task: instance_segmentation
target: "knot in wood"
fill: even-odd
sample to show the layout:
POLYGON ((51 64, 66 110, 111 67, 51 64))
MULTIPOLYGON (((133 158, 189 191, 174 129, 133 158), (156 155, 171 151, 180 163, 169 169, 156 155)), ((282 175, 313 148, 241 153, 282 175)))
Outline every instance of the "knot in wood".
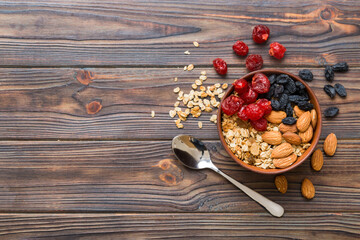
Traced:
POLYGON ((88 85, 93 81, 90 80, 94 79, 95 75, 96 74, 90 71, 86 70, 81 69, 83 70, 79 70, 75 73, 75 77, 77 81, 78 81, 82 84, 87 86, 88 85))
POLYGON ((320 17, 324 20, 330 20, 334 18, 335 18, 335 9, 331 7, 325 7, 320 13, 320 17))
POLYGON ((91 102, 86 105, 86 109, 87 113, 93 115, 91 114, 95 114, 99 112, 102 108, 101 101, 97 100, 95 100, 91 102))

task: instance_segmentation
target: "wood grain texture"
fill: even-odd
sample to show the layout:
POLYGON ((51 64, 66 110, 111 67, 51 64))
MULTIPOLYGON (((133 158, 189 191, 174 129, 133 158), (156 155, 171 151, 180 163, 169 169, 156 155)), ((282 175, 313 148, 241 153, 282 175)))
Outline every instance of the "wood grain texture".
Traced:
POLYGON ((359 1, 289 1, 280 3, 276 0, 258 1, 185 1, 163 1, 153 0, 144 2, 140 0, 119 2, 113 1, 78 1, 62 0, 49 2, 39 1, 14 1, 1 3, 0 22, 0 48, 1 58, 0 65, 5 66, 157 66, 177 66, 192 63, 209 66, 215 57, 221 57, 227 60, 230 65, 242 65, 244 61, 233 54, 231 47, 236 40, 243 40, 249 44, 250 52, 254 54, 263 54, 266 66, 280 66, 279 61, 270 58, 267 53, 268 46, 254 44, 251 38, 252 27, 260 23, 268 25, 271 30, 271 41, 278 41, 287 47, 287 55, 280 65, 293 66, 303 65, 318 66, 325 62, 332 63, 342 60, 347 60, 351 66, 359 66, 360 53, 359 48, 359 1), (200 42, 200 47, 195 49, 191 43, 196 40, 200 42), (188 56, 183 55, 184 50, 189 50, 193 53, 188 56))
MULTIPOLYGON (((263 213, 264 209, 223 178, 210 170, 196 171, 185 168, 175 158, 171 151, 171 141, 64 141, 0 141, 0 212, 152 212, 258 212, 263 213)), ((289 183, 288 192, 284 195, 278 192, 273 184, 274 176, 264 176, 250 172, 242 168, 229 157, 218 141, 205 141, 210 150, 214 163, 226 173, 253 189, 284 206, 287 212, 359 212, 360 207, 359 154, 359 140, 339 140, 338 149, 334 157, 325 157, 323 169, 319 172, 311 171, 310 160, 306 160, 301 166, 285 174, 289 183), (300 185, 305 176, 315 185, 316 197, 310 201, 304 199, 300 192, 300 185)))
POLYGON ((266 214, 212 214, 210 219, 207 214, 188 214, 180 213, 158 214, 49 214, 20 214, 0 214, 0 237, 5 240, 26 239, 52 239, 56 240, 75 239, 84 239, 88 240, 101 238, 105 240, 116 239, 185 239, 189 238, 206 239, 210 237, 218 239, 222 238, 233 239, 314 239, 355 239, 359 237, 360 231, 360 215, 356 213, 292 213, 286 214, 286 218, 274 218, 266 214))
MULTIPOLYGON (((215 74, 212 68, 196 68, 190 72, 185 72, 181 69, 173 68, 133 68, 125 69, 121 68, 107 69, 103 68, 89 69, 58 68, 0 69, 0 139, 171 139, 179 133, 192 134, 196 131, 196 136, 203 139, 218 139, 215 125, 209 121, 211 114, 206 112, 198 119, 203 122, 203 129, 198 129, 197 120, 190 118, 184 124, 184 130, 177 129, 173 121, 169 116, 168 111, 172 109, 177 96, 172 92, 175 87, 179 86, 185 91, 190 91, 191 84, 200 74, 201 70, 207 70, 208 78, 204 85, 210 85, 218 82, 229 83, 245 74, 244 69, 232 68, 224 79, 215 74), (87 104, 94 101, 100 102, 102 109, 93 108, 88 113, 87 104), (151 118, 150 113, 153 109, 156 113, 155 118, 151 118), (179 78, 178 82, 173 81, 174 76, 179 78)), ((323 85, 328 84, 323 78, 323 69, 312 69, 316 79, 309 84, 314 90, 321 104, 322 109, 331 106, 339 106, 340 114, 334 119, 324 119, 322 138, 331 132, 337 133, 338 138, 360 138, 360 111, 358 107, 360 100, 360 86, 358 82, 360 68, 352 68, 349 73, 336 74, 334 83, 340 82, 347 88, 348 97, 344 99, 337 96, 333 101, 323 92, 323 85)), ((284 70, 297 74, 298 68, 285 68, 284 70)))

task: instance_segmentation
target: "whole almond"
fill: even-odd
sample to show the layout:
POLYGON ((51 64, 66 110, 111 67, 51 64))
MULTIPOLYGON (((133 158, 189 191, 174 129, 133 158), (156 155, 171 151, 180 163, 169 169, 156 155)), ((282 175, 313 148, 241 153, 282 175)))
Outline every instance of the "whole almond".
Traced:
POLYGON ((295 133, 291 132, 287 132, 283 134, 284 139, 289 143, 295 145, 300 145, 302 141, 300 136, 295 133))
POLYGON ((291 144, 287 143, 283 143, 274 148, 271 154, 271 157, 274 158, 283 158, 288 156, 294 152, 294 150, 291 144))
POLYGON ((286 113, 283 111, 271 111, 271 113, 265 117, 270 123, 279 124, 282 122, 282 118, 283 120, 286 116, 286 113))
POLYGON ((301 188, 301 192, 304 198, 305 197, 306 199, 310 199, 314 198, 315 194, 315 189, 312 183, 309 179, 305 178, 302 183, 301 188))
POLYGON ((287 125, 282 123, 279 126, 280 133, 281 132, 283 133, 290 132, 296 133, 297 131, 297 129, 296 124, 291 125, 287 125))
POLYGON ((280 176, 276 176, 274 182, 276 187, 279 192, 284 194, 285 193, 287 192, 288 186, 288 182, 285 176, 283 175, 278 175, 280 176))
POLYGON ((333 156, 335 154, 337 146, 337 139, 335 134, 334 133, 330 133, 326 138, 324 142, 324 147, 323 145, 324 151, 328 156, 333 156))
POLYGON ((315 129, 317 122, 317 114, 315 109, 312 109, 311 112, 311 124, 313 128, 314 129, 315 129))
POLYGON ((300 132, 299 135, 301 137, 302 143, 306 143, 310 142, 313 136, 313 129, 311 125, 310 125, 306 131, 304 132, 300 132))
POLYGON ((297 157, 294 153, 286 157, 282 158, 275 158, 273 159, 273 163, 276 168, 282 168, 280 169, 286 168, 293 164, 297 159, 297 157))
POLYGON ((267 131, 261 136, 263 141, 269 144, 274 145, 279 145, 282 141, 282 136, 280 132, 276 131, 267 131))
POLYGON ((311 115, 309 111, 308 111, 304 113, 298 118, 298 119, 296 123, 297 127, 300 132, 305 132, 308 128, 310 124, 311 120, 311 115))
POLYGON ((301 110, 296 104, 296 107, 295 105, 293 109, 294 111, 296 116, 299 117, 306 111, 301 110))
POLYGON ((323 155, 321 150, 319 149, 317 149, 312 155, 311 160, 311 164, 312 168, 316 171, 320 171, 323 165, 324 160, 323 159, 323 155))

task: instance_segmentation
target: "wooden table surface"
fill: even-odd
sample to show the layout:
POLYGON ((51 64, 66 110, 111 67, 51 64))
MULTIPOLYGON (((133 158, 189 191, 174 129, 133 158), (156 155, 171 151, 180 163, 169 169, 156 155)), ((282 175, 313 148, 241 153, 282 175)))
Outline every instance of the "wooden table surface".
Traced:
POLYGON ((153 239, 194 237, 205 240, 210 236, 220 238, 249 238, 352 239, 360 235, 360 0, 295 0, 279 1, 275 0, 253 1, 249 0, 171 1, 157 0, 139 1, 62 0, 52 1, 0 1, 0 239, 153 239), (231 46, 237 40, 248 42, 251 54, 263 54, 265 68, 278 68, 297 74, 299 69, 308 68, 314 72, 315 80, 309 84, 315 91, 323 109, 329 106, 339 106, 340 114, 334 119, 325 119, 319 148, 327 134, 334 132, 338 137, 338 151, 334 157, 326 157, 322 172, 311 171, 309 160, 296 169, 285 174, 289 182, 289 190, 284 196, 275 189, 272 176, 264 176, 247 171, 230 159, 221 145, 214 124, 209 121, 210 113, 200 117, 204 124, 203 129, 198 129, 196 120, 190 118, 183 129, 177 129, 168 113, 176 98, 172 91, 178 85, 186 90, 203 69, 208 72, 207 84, 232 81, 246 73, 243 59, 233 54, 231 46), (194 171, 184 168, 175 158, 171 151, 171 139, 178 134, 192 134, 205 141, 216 165, 226 173, 284 207, 287 213, 281 218, 271 217, 265 210, 224 179, 211 171, 194 171), (349 72, 336 75, 334 83, 340 82, 347 88, 348 98, 330 100, 322 89, 325 84, 323 65, 335 63, 346 60, 351 68, 349 72), (258 24, 266 24, 271 30, 271 41, 278 41, 287 47, 286 57, 280 62, 267 55, 268 45, 260 46, 253 43, 251 37, 252 27, 258 24), (310 202, 301 197, 300 184, 305 176, 315 184, 316 196, 310 202), (211 63, 215 57, 225 58, 229 65, 228 75, 224 80, 214 72, 211 63), (101 104, 88 110, 100 112, 89 115, 85 105, 95 100, 101 104), (182 67, 192 63, 196 68, 190 72, 184 72, 182 67), (191 44, 195 40, 201 44, 198 49, 191 44), (154 119, 149 115, 153 109, 157 113, 154 119), (192 55, 183 54, 188 49, 192 55))

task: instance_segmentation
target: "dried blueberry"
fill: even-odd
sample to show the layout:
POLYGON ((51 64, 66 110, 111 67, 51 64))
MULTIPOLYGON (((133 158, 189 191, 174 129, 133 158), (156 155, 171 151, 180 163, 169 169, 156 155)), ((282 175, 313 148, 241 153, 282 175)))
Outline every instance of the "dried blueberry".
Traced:
POLYGON ((281 110, 280 107, 280 102, 277 100, 271 100, 271 105, 273 110, 277 111, 281 110))
POLYGON ((332 70, 335 72, 347 72, 348 70, 348 66, 346 62, 341 62, 339 63, 338 63, 332 66, 332 70))
POLYGON ((298 95, 290 95, 289 97, 289 101, 297 104, 302 101, 307 101, 308 99, 306 97, 298 95))
POLYGON ((271 74, 268 78, 270 82, 271 85, 275 83, 276 79, 276 75, 274 73, 272 76, 271 74))
POLYGON ((313 79, 313 75, 311 71, 307 69, 304 69, 299 71, 299 76, 302 80, 307 81, 312 81, 313 79))
POLYGON ((292 109, 291 103, 288 103, 286 106, 285 110, 287 117, 293 117, 293 107, 292 109))
POLYGON ((284 90, 284 86, 282 85, 276 84, 272 85, 274 86, 274 97, 279 98, 281 94, 282 94, 284 90))
POLYGON ((336 94, 335 89, 333 86, 329 85, 325 85, 323 89, 324 89, 325 93, 329 96, 331 97, 329 98, 334 98, 336 94))
POLYGON ((334 80, 334 73, 333 69, 329 66, 327 65, 325 68, 325 72, 324 70, 326 80, 331 82, 332 81, 334 80))
POLYGON ((276 81, 278 84, 286 84, 290 81, 288 80, 291 79, 288 75, 284 74, 281 74, 277 76, 276 81))
POLYGON ((334 117, 339 113, 339 109, 336 107, 330 107, 326 109, 325 108, 324 115, 326 117, 334 117))
POLYGON ((288 82, 285 86, 285 89, 288 90, 289 94, 292 94, 296 92, 297 90, 295 83, 293 80, 293 79, 290 78, 288 82))
POLYGON ((292 125, 296 123, 298 121, 293 117, 287 117, 283 119, 282 118, 282 123, 286 124, 287 125, 292 125))
POLYGON ((296 81, 295 84, 297 88, 297 90, 304 90, 305 88, 305 86, 303 85, 304 84, 299 81, 296 81))
POLYGON ((342 84, 336 83, 334 86, 335 90, 338 94, 338 95, 342 97, 346 97, 347 95, 346 89, 345 88, 342 84))
POLYGON ((283 110, 285 110, 285 108, 289 101, 289 97, 288 95, 284 93, 284 95, 283 93, 279 100, 280 105, 280 109, 283 110))
POLYGON ((305 101, 300 101, 299 103, 298 101, 298 106, 301 110, 308 111, 312 110, 314 106, 313 105, 312 103, 305 101))

